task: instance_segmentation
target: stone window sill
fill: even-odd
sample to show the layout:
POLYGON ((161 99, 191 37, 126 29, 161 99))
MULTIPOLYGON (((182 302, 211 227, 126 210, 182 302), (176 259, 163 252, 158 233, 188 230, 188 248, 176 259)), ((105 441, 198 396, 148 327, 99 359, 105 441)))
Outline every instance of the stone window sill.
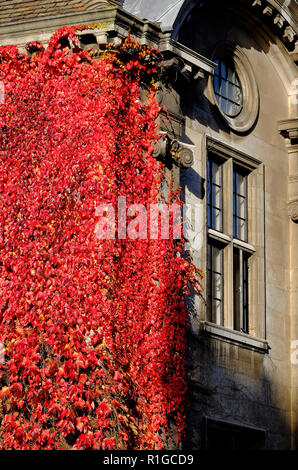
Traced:
POLYGON ((269 344, 265 339, 261 339, 241 332, 235 330, 231 330, 219 325, 214 324, 206 321, 201 321, 201 331, 202 331, 209 336, 214 337, 227 342, 241 346, 245 348, 255 350, 262 353, 268 353, 270 348, 269 344))

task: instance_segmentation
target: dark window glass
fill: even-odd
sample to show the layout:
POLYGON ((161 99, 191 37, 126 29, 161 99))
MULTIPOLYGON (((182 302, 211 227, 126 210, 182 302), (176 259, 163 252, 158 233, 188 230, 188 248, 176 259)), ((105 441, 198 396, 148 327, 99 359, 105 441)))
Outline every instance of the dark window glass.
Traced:
POLYGON ((207 162, 207 223, 208 227, 222 232, 222 225, 223 221, 222 212, 222 166, 221 162, 214 157, 210 157, 207 162))
POLYGON ((248 254, 242 250, 234 247, 233 254, 233 274, 234 306, 234 329, 240 331, 247 333, 249 332, 248 309, 248 254))
POLYGON ((215 97, 222 112, 231 117, 235 116, 242 110, 242 91, 240 82, 233 63, 228 59, 226 60, 216 60, 217 67, 215 68, 213 82, 215 97))
POLYGON ((243 260, 243 330, 247 333, 249 333, 249 329, 248 304, 248 256, 244 253, 243 260))
POLYGON ((207 450, 240 450, 244 451, 251 450, 261 450, 265 448, 265 432, 261 430, 248 428, 246 427, 218 421, 207 419, 205 425, 205 443, 207 450))
POLYGON ((208 321, 212 322, 219 325, 223 325, 223 249, 215 244, 208 243, 207 263, 208 267, 207 280, 207 313, 208 321))
POLYGON ((234 167, 233 172, 233 237, 247 242, 247 177, 243 170, 236 167, 234 167))

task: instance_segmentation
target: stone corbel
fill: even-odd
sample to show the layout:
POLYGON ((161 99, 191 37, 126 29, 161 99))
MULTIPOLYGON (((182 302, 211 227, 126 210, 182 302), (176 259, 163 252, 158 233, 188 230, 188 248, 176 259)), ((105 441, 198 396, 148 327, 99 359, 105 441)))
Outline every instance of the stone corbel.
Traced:
POLYGON ((278 122, 278 127, 281 134, 285 139, 286 146, 288 151, 289 164, 288 195, 288 210, 289 216, 294 222, 298 222, 298 118, 296 119, 290 119, 278 122))
POLYGON ((290 201, 289 204, 288 209, 290 218, 295 222, 298 222, 298 199, 295 201, 290 201))
POLYGON ((248 8, 251 8, 259 17, 265 16, 268 24, 272 26, 279 37, 290 53, 295 49, 295 42, 297 39, 297 30, 295 20, 295 14, 297 10, 297 0, 290 0, 284 1, 278 0, 274 2, 267 0, 242 0, 242 2, 246 4, 248 8))
POLYGON ((176 166, 186 168, 192 166, 193 162, 193 153, 192 146, 181 142, 176 139, 170 139, 168 135, 166 134, 156 142, 155 147, 153 154, 155 158, 165 162, 171 160, 173 161, 176 166))
POLYGON ((169 83, 174 86, 180 83, 185 83, 190 82, 191 78, 191 68, 186 66, 183 60, 179 57, 173 57, 163 61, 162 66, 162 77, 161 79, 163 83, 169 83))
POLYGON ((159 49, 162 54, 164 59, 163 64, 164 76, 167 81, 169 76, 172 85, 183 82, 195 81, 209 75, 214 73, 215 63, 203 56, 190 49, 169 37, 166 33, 159 42, 159 49))

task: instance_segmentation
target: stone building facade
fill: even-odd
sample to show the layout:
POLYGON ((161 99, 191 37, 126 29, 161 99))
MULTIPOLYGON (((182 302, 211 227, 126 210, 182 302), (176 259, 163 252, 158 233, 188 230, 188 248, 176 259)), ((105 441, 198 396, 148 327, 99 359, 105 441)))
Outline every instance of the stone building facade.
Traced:
POLYGON ((129 32, 142 43, 156 46, 163 54, 164 80, 159 85, 159 99, 169 110, 171 122, 161 118, 159 125, 166 138, 156 146, 156 156, 166 160, 168 171, 182 188, 182 197, 193 208, 193 225, 189 240, 189 251, 194 261, 205 273, 203 295, 187 299, 190 315, 188 338, 188 365, 189 397, 186 449, 296 449, 298 441, 298 163, 297 145, 298 141, 297 0, 162 0, 142 0, 108 1, 86 0, 56 1, 43 0, 26 2, 0 0, 0 45, 17 44, 21 50, 30 39, 46 43, 54 31, 66 24, 97 24, 94 29, 81 31, 81 44, 87 47, 99 48, 109 42, 119 43, 129 32), (175 149, 176 161, 169 161, 169 149, 175 149))

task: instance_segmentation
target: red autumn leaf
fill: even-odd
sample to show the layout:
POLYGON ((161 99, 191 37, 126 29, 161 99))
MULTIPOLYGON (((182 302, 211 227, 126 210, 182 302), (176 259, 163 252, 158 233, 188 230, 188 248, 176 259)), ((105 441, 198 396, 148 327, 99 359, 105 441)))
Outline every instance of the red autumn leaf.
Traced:
POLYGON ((13 396, 17 398, 19 398, 23 396, 23 387, 21 383, 15 383, 10 386, 10 391, 13 396))

